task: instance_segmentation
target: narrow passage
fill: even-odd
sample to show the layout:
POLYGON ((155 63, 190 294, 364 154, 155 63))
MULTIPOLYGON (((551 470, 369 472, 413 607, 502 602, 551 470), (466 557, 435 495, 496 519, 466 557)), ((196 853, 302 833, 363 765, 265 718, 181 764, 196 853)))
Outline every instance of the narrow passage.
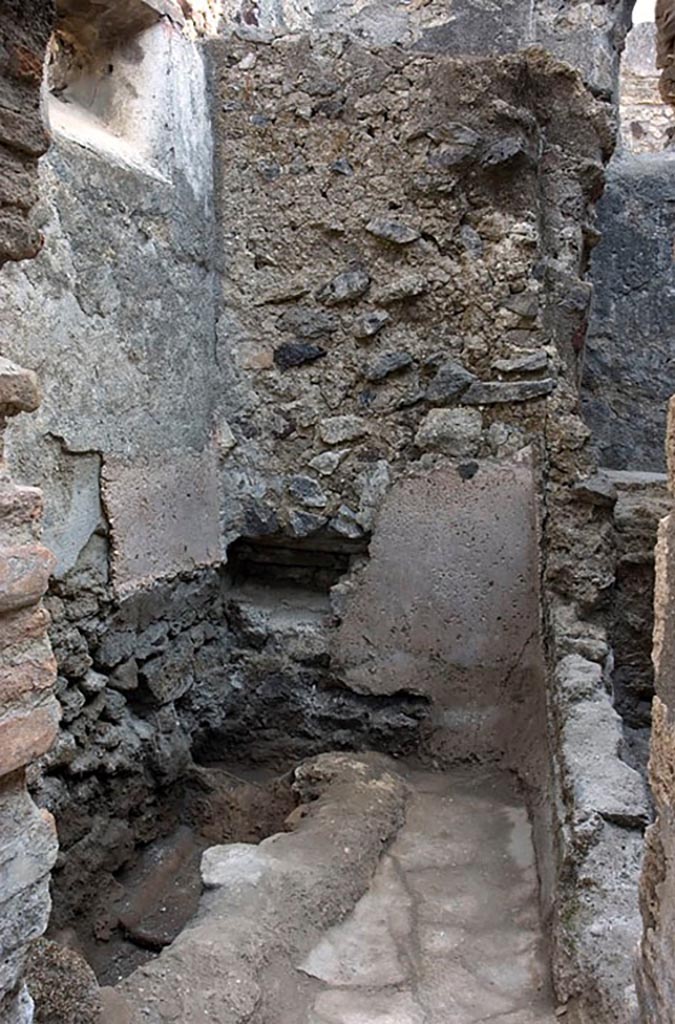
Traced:
POLYGON ((537 882, 530 827, 524 807, 507 775, 479 770, 463 770, 441 774, 412 772, 413 793, 408 804, 406 824, 381 862, 370 889, 345 921, 328 931, 298 968, 309 981, 303 1024, 533 1024, 551 1024, 554 1020, 537 905, 537 882))

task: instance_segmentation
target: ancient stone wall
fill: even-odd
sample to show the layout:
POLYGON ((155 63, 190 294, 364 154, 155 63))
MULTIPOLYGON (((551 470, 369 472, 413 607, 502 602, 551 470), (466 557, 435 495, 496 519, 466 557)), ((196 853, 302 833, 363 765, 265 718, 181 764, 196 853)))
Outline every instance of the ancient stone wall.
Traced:
POLYGON ((592 214, 613 142, 608 106, 627 5, 551 3, 470 4, 450 23, 444 5, 409 5, 381 17, 367 8, 315 10, 312 25, 328 34, 309 39, 303 15, 246 5, 233 13, 242 34, 267 39, 208 43, 216 143, 214 201, 207 91, 201 59, 168 17, 113 49, 98 78, 63 47, 52 60, 50 110, 57 139, 43 167, 45 251, 29 269, 12 271, 3 294, 13 354, 47 379, 45 403, 34 425, 12 430, 9 450, 24 476, 47 489, 46 535, 59 560, 49 597, 64 724, 35 786, 59 819, 63 851, 56 880, 58 925, 86 907, 97 939, 111 929, 94 904, 136 847, 171 826, 171 789, 192 757, 288 760, 326 748, 368 746, 440 759, 509 757, 521 771, 534 809, 547 919, 553 930, 557 990, 565 1003, 590 991, 598 1018, 622 1019, 627 958, 635 938, 635 877, 647 807, 642 779, 620 756, 621 725, 607 692, 607 592, 613 580, 614 536, 611 503, 593 481, 588 431, 578 416, 578 380, 590 295, 585 269, 597 235, 592 214), (387 597, 413 559, 421 591, 407 619, 387 597), (372 657, 353 624, 364 607, 387 638, 383 658, 372 657), (580 64, 585 80, 540 50, 509 54, 534 40, 580 64), (500 638, 481 694, 475 686, 492 631, 500 638), (437 655, 416 675, 407 670, 422 646, 437 655), (437 596, 446 618, 427 615, 427 602, 437 596), (516 594, 514 607, 502 623, 498 606, 516 594), (420 531, 407 516, 419 496, 420 531), (461 586, 466 606, 448 599, 461 586))
MULTIPOLYGON (((40 542, 41 496, 38 490, 14 483, 3 451, 0 466, 0 628, 3 658, 0 691, 0 1018, 4 1024, 22 1024, 32 1019, 32 1001, 22 980, 27 944, 45 930, 50 909, 49 872, 56 858, 56 837, 53 817, 35 806, 26 789, 26 772, 32 762, 50 748, 57 733, 60 711, 52 692, 57 668, 46 634, 48 619, 41 602, 55 560, 40 542)), ((37 158, 46 149, 47 139, 40 112, 40 92, 44 54, 52 23, 51 3, 5 3, 0 24, 0 153, 2 188, 0 199, 0 264, 36 255, 42 243, 42 236, 29 217, 37 198, 37 158)), ((41 400, 36 375, 8 361, 4 347, 0 365, 0 428, 4 437, 6 420, 23 412, 34 412, 41 400)))
POLYGON ((620 470, 663 472, 664 464, 662 439, 670 390, 671 360, 671 326, 673 315, 673 160, 667 156, 644 156, 615 160, 609 168, 606 190, 597 210, 602 238, 593 255, 591 271, 594 293, 585 360, 582 393, 585 419, 593 433, 593 444, 601 465, 620 470))
POLYGON ((616 489, 617 500, 613 510, 616 535, 616 582, 613 594, 613 614, 609 633, 614 662, 612 681, 615 705, 629 728, 641 730, 649 727, 654 686, 653 678, 651 625, 653 621, 653 612, 655 545, 660 521, 669 510, 670 501, 667 490, 665 474, 607 471, 608 478, 616 489))
MULTIPOLYGON (((57 669, 47 636, 48 617, 41 603, 54 562, 52 555, 39 541, 42 502, 38 490, 14 484, 4 458, 0 467, 0 626, 3 656, 0 707, 0 1019, 10 1024, 31 1020, 32 1002, 21 980, 27 943, 44 932, 50 911, 49 872, 56 858, 56 834, 53 817, 35 806, 26 789, 26 768, 51 747, 58 730, 60 709, 52 691, 57 669)), ((0 361, 0 412, 3 429, 6 417, 36 410, 40 398, 35 375, 16 366, 3 357, 0 361)))
POLYGON ((37 200, 37 159, 46 151, 48 140, 40 110, 40 96, 45 52, 53 21, 53 3, 42 0, 7 0, 0 28, 2 97, 0 120, 0 152, 2 184, 0 195, 0 263, 35 256, 42 244, 42 237, 28 216, 37 200))
POLYGON ((657 0, 655 15, 657 34, 657 67, 661 70, 660 89, 663 101, 672 105, 675 95, 674 85, 675 79, 674 54, 675 32, 675 5, 672 0, 657 0))
MULTIPOLYGON (((64 714, 58 741, 41 768, 47 773, 36 783, 39 800, 57 812, 63 856, 57 884, 56 923, 86 901, 99 865, 106 864, 102 884, 125 860, 137 841, 158 831, 154 792, 182 770, 187 756, 187 739, 178 731, 171 701, 191 686, 196 663, 206 673, 220 626, 217 575, 197 568, 220 562, 218 447, 213 411, 218 395, 218 368, 213 359, 214 313, 211 141, 204 70, 199 53, 170 18, 158 20, 151 4, 114 5, 116 33, 99 32, 89 58, 110 68, 100 80, 85 62, 64 71, 57 60, 66 35, 55 38, 49 80, 48 110, 54 135, 52 148, 42 164, 40 222, 46 245, 34 265, 10 269, 1 284, 7 351, 37 370, 45 384, 44 404, 31 426, 17 424, 8 440, 8 455, 21 478, 41 485, 46 495, 45 540, 57 558, 47 603, 59 672, 57 690, 64 714), (119 19, 139 12, 151 21, 139 37, 137 22, 119 19)), ((70 4, 67 39, 79 39, 77 13, 90 31, 96 26, 80 5, 70 4)))
POLYGON ((639 154, 661 152, 666 148, 669 140, 669 131, 674 124, 672 108, 662 100, 659 90, 659 76, 656 64, 656 28, 653 22, 644 22, 634 26, 628 36, 621 62, 619 103, 621 127, 621 148, 628 153, 639 154))
MULTIPOLYGON (((452 760, 479 746, 482 757, 505 754, 504 730, 493 710, 519 716, 521 736, 546 734, 535 609, 524 612, 533 630, 520 632, 514 620, 497 627, 498 685, 466 686, 475 665, 456 608, 445 608, 457 647, 427 612, 457 590, 481 629, 494 633, 484 580, 503 598, 501 573, 532 591, 529 557, 481 574, 478 531, 485 526, 495 547, 521 552, 509 525, 513 457, 531 448, 541 506, 530 511, 534 534, 541 513, 547 640, 555 672, 548 686, 548 732, 553 758, 547 782, 544 745, 539 762, 518 761, 526 781, 530 776, 546 913, 552 926, 556 984, 561 1001, 573 1003, 585 992, 598 1019, 628 1020, 631 1002, 629 963, 638 932, 637 873, 648 804, 643 778, 621 757, 624 730, 606 686, 608 594, 614 580, 615 538, 611 502, 593 480, 588 430, 578 417, 577 382, 591 290, 583 277, 595 235, 591 208, 602 187, 602 164, 613 144, 603 109, 572 72, 541 54, 485 60, 368 49, 343 37, 315 41, 299 36, 260 46, 253 43, 211 44, 219 88, 218 152, 220 221, 240 228, 225 234, 224 307, 219 334, 236 408, 229 422, 237 443, 225 461, 226 529, 232 538, 244 532, 264 550, 283 543, 312 550, 325 535, 336 545, 372 536, 370 561, 333 591, 334 611, 343 621, 330 647, 332 672, 367 695, 411 689, 430 700, 431 743, 425 748, 452 760), (469 504, 482 491, 481 511, 468 531, 453 502, 456 488, 469 504), (402 610, 395 595, 415 576, 417 599, 402 610), (422 650, 438 654, 435 674, 419 655, 422 650), (414 502, 420 535, 409 530, 414 502)), ((525 508, 528 484, 522 475, 513 492, 525 508)))
MULTIPOLYGON (((450 496, 455 485, 442 474, 447 461, 459 468, 462 490, 481 492, 487 510, 508 479, 490 484, 490 460, 509 460, 532 444, 540 461, 546 454, 542 426, 573 399, 564 375, 576 358, 572 341, 583 319, 586 287, 572 279, 571 267, 546 265, 547 240, 539 235, 540 216, 551 217, 553 204, 542 209, 537 193, 538 147, 542 138, 533 96, 526 85, 527 110, 506 98, 522 76, 552 74, 572 104, 586 101, 574 79, 539 56, 517 65, 498 64, 500 98, 486 104, 471 76, 488 76, 491 65, 423 57, 379 58, 354 44, 315 46, 304 39, 231 55, 217 53, 222 103, 219 153, 221 222, 239 221, 240 231, 226 238, 226 344, 238 410, 229 421, 235 437, 249 433, 248 443, 235 446, 225 463, 226 494, 249 493, 226 509, 227 532, 286 536, 311 548, 313 537, 332 536, 334 544, 366 538, 375 524, 375 511, 392 482, 413 466, 424 470, 440 514, 445 495, 449 534, 457 536, 456 557, 474 558, 481 543, 461 536, 450 496), (563 282, 579 294, 546 330, 552 294, 563 282), (282 62, 290 85, 280 86, 282 62)), ((566 151, 551 138, 551 188, 576 189, 579 203, 592 185, 576 176, 577 160, 601 160, 602 139, 591 129, 583 141, 584 157, 566 151)), ((518 660, 526 638, 505 628, 505 665, 518 660)), ((531 582, 534 563, 525 555, 510 571, 531 582)), ((390 693, 411 684, 402 662, 400 673, 387 681, 390 693)), ((509 525, 492 522, 497 546, 508 543, 509 525)), ((527 484, 522 476, 514 489, 527 506, 527 484)), ((366 681, 361 671, 357 689, 378 693, 366 681)), ((444 585, 466 589, 448 573, 444 585)), ((453 564, 452 546, 439 560, 453 564)), ((569 244, 584 249, 582 232, 569 244)), ((422 694, 430 689, 416 681, 411 687, 422 694)), ((478 572, 466 586, 481 586, 478 572)))
POLYGON ((307 31, 325 34, 344 32, 367 45, 400 45, 410 50, 454 56, 509 53, 538 45, 578 69, 596 94, 609 98, 616 92, 619 55, 629 23, 634 0, 601 0, 592 4, 582 0, 509 0, 496 4, 488 0, 465 0, 451 9, 441 0, 395 6, 385 0, 373 3, 362 0, 312 0, 308 3, 299 3, 295 0, 224 0, 224 27, 246 37, 261 40, 307 31))
MULTIPOLYGON (((673 723, 675 684, 673 649, 675 600, 673 593, 673 528, 675 521, 672 512, 661 521, 656 560, 655 622, 653 653, 656 694, 654 704, 650 764, 650 780, 657 813, 656 821, 647 831, 645 857, 641 883, 641 907, 644 929, 638 966, 638 992, 644 1020, 654 1024, 664 1024, 671 1019, 675 985, 675 959, 673 955, 672 934, 675 903, 673 891, 673 851, 675 847, 675 824, 673 816, 675 797, 673 770, 675 763, 675 727, 673 723)), ((673 470, 675 466, 675 403, 671 402, 667 448, 671 496, 674 484, 673 470)))

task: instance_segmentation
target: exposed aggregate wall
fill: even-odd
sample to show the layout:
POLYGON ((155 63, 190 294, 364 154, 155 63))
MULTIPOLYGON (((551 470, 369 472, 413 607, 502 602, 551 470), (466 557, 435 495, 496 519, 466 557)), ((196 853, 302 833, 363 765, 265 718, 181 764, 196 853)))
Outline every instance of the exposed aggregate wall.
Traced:
MULTIPOLYGON (((43 255, 1 281, 13 355, 44 374, 47 396, 36 423, 11 432, 11 453, 24 478, 46 487, 46 531, 59 563, 48 599, 64 717, 59 738, 33 780, 42 801, 56 812, 61 838, 55 925, 87 906, 99 938, 107 933, 93 900, 142 844, 171 826, 170 789, 193 757, 289 760, 330 747, 370 747, 450 761, 474 754, 517 760, 532 801, 558 997, 571 1005, 585 993, 595 1018, 629 1019, 631 995, 625 975, 636 933, 635 878, 648 806, 641 776, 620 757, 623 732, 607 691, 609 602, 616 556, 612 504, 593 474, 588 432, 578 415, 578 380, 590 295, 585 271, 597 234, 593 213, 613 139, 609 105, 628 4, 506 4, 493 25, 475 3, 452 25, 434 5, 401 10, 383 41, 368 11, 315 11, 323 37, 309 36, 297 11, 294 37, 275 39, 289 13, 239 11, 242 33, 269 40, 219 39, 207 43, 208 89, 201 54, 166 18, 133 41, 142 56, 135 71, 125 47, 115 50, 114 90, 125 116, 107 122, 101 93, 88 108, 80 85, 50 103, 58 138, 43 167, 43 255), (501 579, 467 573, 467 606, 492 582, 508 596, 510 575, 531 601, 521 613, 529 628, 504 629, 493 688, 478 701, 458 702, 459 661, 448 671, 445 649, 437 677, 405 678, 393 688, 377 658, 355 682, 347 625, 383 566, 404 573, 420 538, 388 551, 384 512, 420 480, 422 537, 447 515, 442 562, 471 562, 480 541, 447 506, 452 487, 482 504, 485 532, 498 553, 522 536, 499 511, 501 481, 510 481, 527 526, 501 579), (484 718, 496 704, 516 721, 526 745, 516 749, 484 718), (540 48, 513 55, 523 42, 538 42, 580 66, 586 81, 540 48), (149 88, 140 107, 128 99, 135 72, 149 88)), ((451 593, 459 578, 443 566, 422 582, 414 626, 430 627, 420 612, 436 587, 451 593)), ((396 638, 393 658, 410 655, 409 637, 396 638)), ((382 603, 382 624, 389 629, 395 610, 382 603)))

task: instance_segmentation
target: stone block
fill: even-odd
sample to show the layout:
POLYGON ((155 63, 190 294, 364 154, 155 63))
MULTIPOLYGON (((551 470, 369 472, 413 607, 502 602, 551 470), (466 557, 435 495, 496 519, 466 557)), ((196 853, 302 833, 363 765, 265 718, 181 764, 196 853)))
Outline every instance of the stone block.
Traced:
POLYGON ((283 343, 275 349, 273 355, 274 363, 282 370, 286 370, 315 362, 327 355, 326 350, 315 344, 299 341, 283 343))
POLYGON ((502 749, 512 742, 510 715, 519 700, 535 701, 538 688, 543 685, 539 622, 538 575, 538 530, 534 476, 527 458, 506 463, 474 462, 470 474, 448 466, 418 472, 394 482, 381 503, 370 547, 370 561, 355 580, 332 645, 333 666, 348 685, 359 692, 382 695, 403 691, 427 696, 437 717, 439 742, 456 758, 502 749))
POLYGON ((384 310, 372 310, 361 315, 355 320, 352 326, 352 331, 355 337, 365 342, 372 340, 385 326, 390 319, 390 314, 384 310))
POLYGON ((348 441, 355 440, 365 435, 369 430, 369 424, 365 419, 351 415, 328 417, 320 423, 319 432, 322 440, 326 443, 331 445, 344 443, 348 441))
POLYGON ((549 357, 546 351, 541 351, 529 352, 507 358, 499 359, 493 364, 493 368, 498 372, 505 375, 511 375, 536 373, 547 369, 549 357))
POLYGON ((22 774, 14 774, 0 790, 0 818, 2 822, 2 841, 0 845, 0 901, 5 902, 46 876, 52 868, 56 858, 58 845, 54 820, 48 812, 39 810, 26 790, 22 774))
POLYGON ((293 306, 280 316, 277 325, 279 329, 292 334, 297 338, 307 341, 314 341, 331 335, 339 329, 340 321, 338 316, 323 309, 319 309, 303 306, 293 306))
POLYGON ((43 504, 41 491, 37 488, 20 486, 15 485, 10 479, 0 479, 0 528, 4 531, 26 531, 29 536, 34 536, 39 526, 39 521, 42 514, 43 504))
POLYGON ((324 516, 316 515, 308 512, 292 509, 289 513, 289 527, 294 537, 299 538, 304 538, 312 535, 327 525, 328 519, 324 516))
POLYGON ((603 692, 603 672, 600 665, 587 659, 576 653, 570 653, 561 659, 555 667, 556 698, 565 706, 584 700, 596 700, 603 692))
POLYGON ((41 605, 27 608, 0 616, 0 652, 27 642, 41 639, 45 636, 50 620, 49 612, 41 605))
POLYGON ((47 589, 49 577, 55 566, 55 558, 48 549, 38 544, 8 546, 0 548, 0 613, 17 611, 39 601, 47 589))
POLYGON ((48 921, 51 905, 49 890, 49 877, 42 879, 8 900, 0 903, 0 960, 44 933, 48 921))
POLYGON ((671 513, 659 525, 656 553, 656 576, 654 602, 654 631, 652 656, 655 674, 655 691, 662 701, 670 707, 675 707, 675 516, 671 513))
POLYGON ((451 360, 447 360, 441 364, 433 380, 426 389, 425 398, 431 405, 444 405, 457 401, 459 397, 470 385, 476 381, 476 377, 460 364, 451 360))
POLYGON ((610 478, 604 474, 598 473, 575 484, 573 490, 574 495, 580 500, 592 505, 603 507, 611 507, 616 504, 618 497, 618 491, 610 478))
MULTIPOLYGON (((22 368, 4 357, 0 357, 0 415, 11 416, 21 412, 31 412, 36 410, 40 403, 40 391, 36 375, 31 371, 22 368)), ((2 222, 6 219, 3 213, 2 222)))
POLYGON ((15 712, 0 720, 0 777, 28 764, 49 750, 57 734, 60 715, 59 704, 51 698, 48 702, 26 713, 15 712))
POLYGON ((405 352, 392 352, 382 354, 378 359, 365 370, 364 376, 367 381, 375 383, 382 381, 391 376, 401 372, 408 368, 412 365, 413 360, 410 354, 405 352))
POLYGON ((0 707, 27 702, 28 695, 38 695, 54 686, 56 678, 56 660, 46 637, 31 643, 27 650, 20 648, 16 651, 5 649, 0 667, 0 707))
POLYGON ((549 377, 541 380, 504 382, 477 382, 473 384, 462 394, 461 401, 465 404, 474 405, 507 404, 525 402, 545 397, 552 393, 555 387, 555 381, 549 377))
POLYGON ((417 229, 398 221, 389 220, 382 218, 374 218, 366 224, 366 231, 382 240, 392 244, 404 246, 410 244, 420 238, 420 233, 417 229))
POLYGON ((476 409, 434 409, 423 420, 415 437, 415 443, 420 449, 437 451, 455 457, 466 456, 476 454, 480 444, 482 429, 482 414, 476 409))
POLYGON ((361 269, 346 271, 339 274, 317 291, 317 299, 326 305, 333 306, 355 302, 366 294, 370 286, 371 280, 369 274, 361 269))
POLYGON ((675 396, 670 399, 668 406, 668 412, 666 442, 666 457, 668 481, 671 494, 675 494, 675 396))
POLYGON ((328 502, 327 496, 317 481, 311 477, 300 475, 289 477, 287 485, 288 492, 294 499, 306 507, 311 508, 323 508, 328 502))
POLYGON ((646 825, 650 818, 649 800, 645 783, 641 775, 622 760, 619 755, 622 735, 620 718, 609 702, 609 698, 604 693, 593 701, 583 701, 570 708, 562 730, 562 753, 569 784, 573 792, 575 812, 579 819, 586 820, 595 814, 624 827, 638 827, 646 825))
POLYGON ((24 104, 20 112, 0 105, 0 142, 14 150, 23 153, 36 159, 44 154, 48 147, 48 138, 37 103, 33 109, 27 108, 24 104))
POLYGON ((145 663, 139 670, 139 677, 146 685, 156 703, 160 705, 171 703, 186 693, 194 684, 194 653, 190 638, 185 634, 174 640, 166 654, 156 656, 145 663))

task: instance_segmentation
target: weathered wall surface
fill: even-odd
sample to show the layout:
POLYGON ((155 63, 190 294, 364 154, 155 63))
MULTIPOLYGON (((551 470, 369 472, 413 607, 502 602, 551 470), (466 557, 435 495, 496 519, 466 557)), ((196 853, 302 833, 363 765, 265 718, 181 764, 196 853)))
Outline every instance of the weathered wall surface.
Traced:
POLYGON ((55 138, 41 169, 38 221, 46 245, 34 265, 10 267, 0 283, 4 318, 3 349, 34 369, 44 384, 44 405, 32 424, 17 423, 8 437, 8 454, 15 472, 46 491, 45 540, 57 557, 48 603, 59 675, 56 689, 64 714, 55 746, 43 762, 43 777, 35 782, 40 803, 57 813, 63 855, 56 893, 70 889, 65 911, 57 895, 56 920, 90 900, 97 871, 103 888, 138 840, 155 834, 161 813, 152 801, 158 787, 187 762, 187 738, 178 728, 171 700, 212 668, 217 630, 219 580, 204 567, 221 560, 219 458, 213 410, 220 396, 214 350, 212 156, 207 87, 201 55, 166 18, 137 38, 98 39, 110 69, 87 92, 84 71, 61 81, 48 102, 55 138))
MULTIPOLYGON (((653 652, 656 695, 654 706, 650 764, 651 785, 657 813, 656 821, 647 831, 645 858, 641 884, 641 906, 644 930, 638 965, 638 993, 644 1020, 654 1024, 665 1024, 672 1019, 673 1000, 675 996, 675 952, 673 948, 673 922, 675 918, 675 893, 673 887, 673 859, 675 848, 675 783, 674 776, 675 754, 675 726, 673 716, 675 705, 675 590, 675 550, 673 546, 674 517, 672 512, 661 521, 656 562, 655 621, 653 652)), ((671 402, 667 446, 671 495, 675 484, 673 473, 675 466, 675 403, 671 402)))
MULTIPOLYGON (((219 218, 224 227, 224 306, 219 323, 219 343, 230 355, 228 390, 235 408, 229 422, 238 443, 225 461, 226 530, 266 546, 282 541, 314 548, 324 539, 359 541, 375 528, 369 567, 333 589, 334 609, 348 625, 368 603, 371 581, 388 577, 391 561, 376 512, 384 497, 383 524, 410 472, 439 481, 449 465, 479 482, 484 459, 506 463, 529 444, 547 475, 537 478, 546 509, 542 572, 549 605, 548 638, 556 670, 548 695, 548 732, 553 758, 551 778, 543 770, 532 793, 547 915, 553 931, 555 980, 561 1002, 588 1001, 593 1020, 629 1020, 631 1009, 630 961, 638 933, 637 876, 648 802, 643 779, 621 756, 624 730, 605 686, 610 654, 605 627, 616 549, 611 505, 592 481, 588 430, 578 418, 577 379, 591 292, 583 277, 595 235, 591 207, 602 186, 602 163, 613 143, 603 112, 572 73, 539 54, 495 60, 456 60, 436 54, 367 49, 350 40, 295 37, 263 46, 242 42, 211 45, 219 86, 219 218)), ((438 677, 401 671, 396 678, 433 701, 443 688, 438 677)), ((468 730, 448 714, 444 751, 466 750, 468 730)), ((388 692, 389 674, 375 657, 366 688, 388 692)), ((379 637, 399 626, 392 598, 376 624, 379 637)), ((399 564, 414 563, 419 541, 407 533, 397 553, 399 564)), ((544 735, 535 685, 530 706, 532 735, 544 735)), ((330 671, 355 652, 340 651, 339 631, 330 671)), ((420 608, 443 571, 427 574, 420 608)), ((532 563, 525 558, 513 573, 531 579, 532 563)), ((458 695, 447 687, 447 709, 458 695)))
POLYGON ((599 227, 603 236, 593 255, 592 266, 594 298, 587 342, 582 392, 584 415, 593 433, 593 442, 600 464, 614 469, 663 472, 663 444, 667 405, 672 385, 673 324, 675 319, 675 272, 673 258, 673 239, 675 232, 675 190, 672 157, 644 156, 617 160, 609 167, 606 191, 599 205, 599 227))
POLYGON ((2 69, 0 131, 0 171, 2 178, 0 193, 0 262, 29 258, 36 255, 42 243, 42 236, 30 219, 30 213, 37 200, 37 159, 46 151, 48 140, 40 109, 40 90, 42 81, 44 56, 53 21, 53 3, 46 0, 10 0, 4 5, 0 39, 2 50, 2 69))
POLYGON ((612 597, 613 611, 609 633, 614 659, 612 682, 615 705, 625 723, 633 729, 641 730, 649 727, 654 689, 652 656, 652 634, 655 574, 654 569, 656 540, 660 521, 669 510, 670 502, 667 490, 665 474, 607 471, 607 477, 616 489, 617 500, 613 510, 616 541, 616 581, 612 597))
POLYGON ((211 148, 204 72, 199 52, 167 24, 157 25, 132 44, 108 54, 126 95, 130 60, 135 70, 136 103, 112 126, 73 99, 53 98, 49 108, 58 133, 42 169, 41 217, 47 245, 33 265, 12 269, 0 287, 10 354, 17 354, 46 381, 45 402, 35 423, 11 432, 10 454, 25 479, 42 483, 47 504, 46 538, 57 554, 59 578, 73 568, 94 532, 109 532, 113 580, 120 588, 131 587, 219 559, 217 512, 219 505, 213 410, 219 392, 214 357, 211 174, 211 148), (124 511, 132 495, 144 513, 130 530, 124 511), (173 482, 178 517, 167 516, 169 480, 173 482), (104 473, 107 522, 101 511, 100 473, 104 473), (184 518, 195 522, 194 536, 181 532, 184 518), (157 463, 170 475, 159 487, 157 463), (139 128, 145 132, 144 149, 135 143, 139 128), (144 560, 135 565, 137 548, 143 548, 144 560))
MULTIPOLYGON (((45 930, 50 909, 49 872, 56 858, 56 838, 53 817, 35 806, 26 789, 26 768, 49 749, 57 733, 60 711, 53 694, 56 666, 46 633, 48 618, 40 602, 55 560, 39 540, 42 505, 40 491, 13 483, 3 449, 0 470, 0 647, 3 653, 0 674, 0 1018, 4 1024, 25 1024, 32 1019, 32 1002, 22 978, 28 943, 45 930)), ((48 144, 40 113, 40 90, 44 54, 54 14, 50 3, 5 3, 0 28, 0 264, 36 255, 42 238, 29 219, 37 197, 37 159, 48 144)), ((3 443, 7 418, 34 411, 41 400, 36 376, 5 359, 5 347, 0 363, 0 427, 3 443)))
POLYGON ((363 0, 314 0, 302 4, 295 0, 224 0, 225 24, 241 35, 261 39, 309 31, 325 34, 346 32, 367 45, 381 46, 397 44, 409 49, 452 56, 503 54, 539 45, 579 70, 596 92, 609 97, 615 91, 618 68, 618 53, 630 21, 633 0, 601 0, 597 3, 575 0, 564 4, 554 0, 506 0, 496 4, 488 0, 464 0, 449 7, 443 0, 428 0, 424 3, 402 5, 380 0, 374 3, 363 0))
MULTIPOLYGON (((578 416, 577 379, 591 293, 584 276, 596 234, 592 212, 613 140, 605 109, 570 69, 542 53, 481 58, 534 40, 580 61, 595 94, 611 95, 626 4, 465 4, 449 22, 445 5, 404 6, 382 18, 363 8, 315 11, 318 28, 351 28, 366 41, 409 45, 375 50, 344 35, 210 43, 216 136, 217 202, 211 205, 209 123, 200 61, 165 21, 146 32, 136 50, 116 49, 109 78, 95 79, 59 57, 51 109, 59 140, 44 169, 46 251, 27 272, 15 272, 3 297, 15 327, 12 350, 49 381, 38 426, 12 432, 12 455, 28 479, 44 481, 59 566, 49 597, 64 723, 38 786, 61 824, 58 923, 86 907, 101 938, 111 923, 96 919, 95 897, 142 843, 170 825, 164 799, 193 755, 294 758, 331 745, 457 755, 477 738, 462 719, 458 689, 426 673, 388 693, 383 669, 365 694, 349 687, 347 627, 388 557, 378 538, 378 510, 417 478, 453 481, 478 493, 485 479, 505 474, 495 505, 509 492, 510 468, 530 447, 536 479, 520 479, 512 501, 525 515, 500 586, 519 598, 502 665, 511 674, 498 690, 543 756, 546 712, 554 764, 533 789, 546 910, 557 937, 554 971, 561 1001, 592 993, 598 1018, 623 1019, 626 958, 634 941, 634 881, 647 805, 640 776, 620 759, 621 725, 605 689, 608 644, 601 625, 612 574, 612 511, 582 479, 592 471, 587 431, 578 416), (537 659, 541 633, 559 664, 545 708, 537 659), (550 606, 542 628, 532 592, 539 567, 550 606), (543 510, 542 565, 534 558, 535 490, 543 510), (230 541, 230 576, 199 566, 216 564, 230 541), (167 93, 164 72, 170 62, 178 77, 167 93), (438 747, 429 721, 445 730, 438 747), (363 557, 374 530, 370 569, 363 557)), ((241 32, 266 33, 264 12, 249 4, 239 11, 241 32)), ((497 558, 514 531, 504 521, 483 535, 497 558)), ((503 755, 500 727, 480 753, 503 755)), ((419 540, 408 533, 401 558, 414 559, 419 540)), ((271 31, 281 31, 289 12, 271 11, 271 31)), ((477 600, 484 581, 473 578, 469 595, 477 600)))
POLYGON ((619 104, 622 149, 629 153, 637 154, 662 152, 668 144, 669 130, 674 124, 672 108, 662 100, 659 90, 659 75, 656 64, 656 28, 654 23, 646 22, 635 25, 628 36, 621 62, 619 104))
POLYGON ((672 0, 656 0, 655 19, 657 34, 657 67, 661 70, 660 89, 664 102, 672 104, 675 97, 675 63, 674 59, 675 27, 675 7, 672 0))
MULTIPOLYGON (((2 659, 0 686, 0 1018, 4 1024, 22 1024, 32 1019, 32 1002, 21 977, 28 943, 46 929, 50 909, 49 872, 56 858, 57 846, 54 820, 49 813, 39 811, 26 790, 26 768, 51 747, 58 730, 60 710, 53 691, 57 669, 47 636, 48 618, 41 603, 54 562, 51 553, 39 543, 41 498, 38 490, 13 484, 4 458, 0 467, 0 631, 2 659)), ((35 410, 40 400, 36 377, 2 358, 0 362, 0 414, 3 432, 6 417, 35 410)))
MULTIPOLYGON (((590 183, 577 176, 577 159, 601 159, 603 122, 589 122, 576 151, 549 133, 551 155, 542 210, 537 153, 542 138, 535 98, 540 79, 552 74, 574 117, 587 101, 575 78, 545 59, 471 63, 411 55, 376 56, 356 45, 312 44, 303 38, 248 52, 244 43, 216 51, 221 91, 219 188, 221 224, 237 222, 239 231, 225 234, 225 309, 218 329, 232 361, 230 392, 239 408, 229 420, 235 437, 248 436, 226 459, 226 527, 232 535, 274 533, 307 540, 326 534, 337 543, 366 537, 388 486, 414 463, 426 470, 449 460, 475 474, 474 459, 509 458, 532 442, 541 457, 549 423, 562 470, 567 446, 565 412, 574 402, 564 374, 575 358, 573 339, 583 318, 586 290, 563 262, 546 264, 548 237, 540 237, 540 214, 553 234, 553 193, 560 189, 583 205, 590 183), (576 305, 558 303, 557 287, 577 289, 576 305), (532 84, 512 96, 521 75, 532 84)), ((401 687, 432 695, 431 682, 400 678, 401 687)), ((532 578, 532 560, 524 551, 514 574, 532 578)), ((584 247, 580 228, 568 245, 584 247)), ((410 546, 401 557, 416 560, 410 546)))
POLYGON ((414 473, 392 487, 381 506, 367 564, 334 640, 335 665, 350 687, 365 693, 392 694, 405 689, 428 695, 433 701, 434 754, 449 759, 488 758, 500 750, 514 755, 518 733, 533 706, 541 702, 544 684, 540 621, 537 497, 532 463, 525 454, 521 459, 497 464, 473 463, 414 473))

